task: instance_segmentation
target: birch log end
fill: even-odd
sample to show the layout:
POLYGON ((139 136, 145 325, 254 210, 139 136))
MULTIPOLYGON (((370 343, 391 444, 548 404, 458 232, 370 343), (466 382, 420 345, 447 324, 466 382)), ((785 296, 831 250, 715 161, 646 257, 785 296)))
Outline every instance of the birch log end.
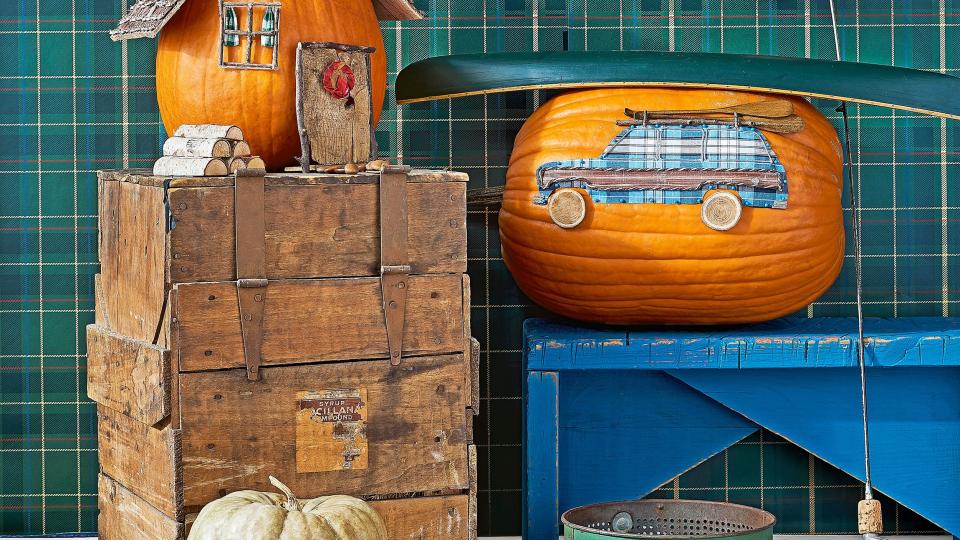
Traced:
POLYGON ((236 157, 231 160, 229 166, 229 172, 234 173, 239 170, 244 169, 265 169, 265 164, 261 157, 255 156, 248 157, 236 157))
POLYGON ((164 156, 157 160, 154 166, 153 174, 157 176, 223 176, 228 174, 228 168, 224 160, 218 158, 200 157, 192 157, 164 156))
POLYGON ((175 137, 198 138, 224 138, 234 140, 243 140, 243 134, 240 127, 233 125, 225 125, 205 124, 199 125, 185 124, 178 127, 174 135, 175 137))
POLYGON ((244 141, 235 141, 233 146, 232 155, 234 157, 246 157, 251 155, 251 149, 248 143, 244 141))
POLYGON ((230 141, 222 138, 201 138, 171 137, 164 142, 163 149, 163 155, 168 156, 191 157, 216 157, 221 158, 230 157, 233 153, 233 149, 230 141))

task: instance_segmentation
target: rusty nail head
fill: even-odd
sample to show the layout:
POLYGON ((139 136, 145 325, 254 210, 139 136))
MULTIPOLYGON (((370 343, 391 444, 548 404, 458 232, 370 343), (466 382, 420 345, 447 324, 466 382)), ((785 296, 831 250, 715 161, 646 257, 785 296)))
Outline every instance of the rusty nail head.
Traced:
POLYGON ((391 300, 388 305, 389 305, 390 308, 396 308, 397 306, 397 302, 391 300))
POLYGON ((185 210, 187 207, 188 206, 184 203, 180 203, 178 207, 180 208, 178 209, 185 210))
POLYGON ((396 358, 397 357, 399 357, 400 353, 398 352, 394 352, 393 351, 392 356, 396 358))
POLYGON ((250 314, 246 314, 244 318, 244 319, 248 321, 252 320, 252 315, 250 314))
POLYGON ((455 219, 450 219, 449 222, 450 227, 457 227, 458 225, 458 221, 455 219))
POLYGON ((262 295, 260 294, 255 294, 254 298, 256 302, 262 301, 262 295))
POLYGON ((401 281, 399 283, 398 281, 397 287, 400 289, 404 289, 405 287, 405 282, 401 281))
POLYGON ((179 259, 181 255, 178 253, 174 253, 174 256, 173 254, 174 259, 179 259))
POLYGON ((188 271, 186 266, 183 266, 180 268, 181 272, 185 272, 184 273, 188 271))

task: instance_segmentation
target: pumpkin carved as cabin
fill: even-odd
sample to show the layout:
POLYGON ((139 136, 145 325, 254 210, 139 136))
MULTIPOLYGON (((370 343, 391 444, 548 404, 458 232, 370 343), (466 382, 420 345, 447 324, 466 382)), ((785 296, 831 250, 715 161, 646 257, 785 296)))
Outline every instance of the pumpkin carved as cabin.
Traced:
POLYGON ((413 19, 423 17, 407 0, 258 0, 253 2, 234 0, 138 0, 110 36, 116 40, 160 35, 157 54, 157 96, 163 121, 169 135, 181 124, 222 124, 242 126, 248 143, 259 152, 270 169, 277 169, 292 162, 301 150, 296 117, 296 48, 300 42, 333 42, 375 48, 371 61, 371 78, 374 118, 378 118, 385 92, 386 64, 378 19, 413 19))
POLYGON ((789 314, 811 303, 831 285, 843 264, 844 234, 841 210, 842 166, 840 144, 830 123, 804 99, 712 89, 628 88, 574 91, 546 102, 527 120, 515 139, 499 222, 504 260, 522 290, 536 302, 557 313, 581 320, 620 324, 719 324, 757 322, 789 314), (757 103, 773 103, 773 109, 788 109, 769 118, 726 114, 694 115, 690 111, 762 110, 757 103))

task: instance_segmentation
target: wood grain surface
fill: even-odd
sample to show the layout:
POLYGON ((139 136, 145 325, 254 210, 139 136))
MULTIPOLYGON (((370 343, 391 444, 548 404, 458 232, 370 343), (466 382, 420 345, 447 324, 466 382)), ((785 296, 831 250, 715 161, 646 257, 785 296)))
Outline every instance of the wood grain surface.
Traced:
POLYGON ((307 131, 310 141, 312 160, 322 165, 329 164, 362 163, 371 159, 371 143, 372 109, 369 60, 371 52, 338 50, 316 46, 310 43, 301 43, 299 71, 302 75, 299 82, 302 99, 304 127, 307 131), (339 98, 327 91, 323 86, 325 74, 335 86, 337 79, 346 80, 346 69, 351 72, 354 83, 347 96, 339 98), (328 74, 324 72, 336 61, 347 66, 328 74))
MULTIPOLYGON (((336 185, 267 185, 264 196, 266 269, 270 279, 379 275, 380 251, 378 188, 377 184, 340 184, 336 185)), ((170 190, 171 209, 177 224, 170 234, 172 277, 175 282, 235 280, 234 255, 234 208, 232 188, 190 188, 170 190)), ((465 185, 457 182, 413 184, 408 185, 408 252, 412 273, 453 273, 466 271, 465 185)))
MULTIPOLYGON (((263 342, 260 359, 263 365, 363 359, 387 357, 388 353, 379 278, 346 278, 338 279, 271 281, 266 290, 264 301, 263 342)), ((236 285, 230 282, 181 284, 176 286, 180 371, 192 371, 245 366, 236 285)), ((463 351, 465 346, 462 312, 462 283, 460 274, 427 276, 411 276, 409 281, 403 349, 405 356, 463 351)))
POLYGON ((89 398, 104 406, 126 415, 148 425, 156 424, 168 416, 170 412, 170 374, 169 351, 142 341, 134 340, 112 332, 101 326, 90 324, 87 328, 87 394, 89 398))
POLYGON ((153 341, 161 314, 166 290, 166 243, 164 197, 163 190, 126 182, 105 181, 101 179, 99 186, 100 221, 99 240, 99 253, 101 265, 101 285, 112 330, 127 337, 148 342, 153 341))
MULTIPOLYGON (((114 169, 98 171, 98 177, 103 181, 115 181, 155 187, 162 187, 168 183, 170 188, 203 187, 228 187, 234 184, 234 176, 212 177, 180 177, 154 176, 150 169, 114 169)), ((305 174, 294 172, 284 172, 280 173, 269 173, 265 180, 267 185, 329 185, 378 183, 379 173, 368 172, 356 174, 345 174, 314 172, 305 174)), ((414 169, 410 171, 408 181, 414 183, 457 182, 467 183, 469 177, 466 173, 436 169, 414 169)))
POLYGON ((389 540, 471 540, 470 531, 468 498, 465 494, 436 497, 425 497, 372 501, 368 503, 384 518, 389 540))
POLYGON ((281 478, 300 497, 307 498, 329 493, 376 495, 468 489, 466 366, 462 355, 406 358, 400 366, 391 367, 388 360, 262 368, 262 381, 249 382, 243 369, 181 374, 180 393, 182 412, 184 501, 190 512, 225 492, 240 489, 270 490, 268 474, 281 478), (366 435, 369 449, 367 469, 301 473, 296 471, 296 439, 297 397, 300 392, 322 389, 332 384, 345 389, 365 387, 367 395, 366 435))
POLYGON ((116 480, 163 513, 174 519, 181 519, 183 514, 182 495, 182 477, 180 466, 181 437, 179 431, 166 427, 159 429, 148 426, 112 409, 98 405, 98 444, 101 472, 116 480))
POLYGON ((184 534, 184 525, 164 514, 108 476, 100 473, 98 481, 98 506, 99 510, 98 523, 98 540, 180 540, 184 534))

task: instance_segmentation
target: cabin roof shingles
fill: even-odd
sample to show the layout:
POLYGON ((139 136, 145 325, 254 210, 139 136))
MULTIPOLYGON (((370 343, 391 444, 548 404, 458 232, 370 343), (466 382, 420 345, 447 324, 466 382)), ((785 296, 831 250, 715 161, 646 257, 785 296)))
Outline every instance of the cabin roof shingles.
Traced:
POLYGON ((186 0, 138 0, 119 22, 117 27, 109 32, 113 41, 145 37, 152 38, 156 36, 169 19, 173 16, 186 0))
MULTIPOLYGON (((109 32, 114 41, 144 37, 154 38, 169 20, 187 0, 137 0, 119 22, 117 27, 109 32)), ((411 20, 420 19, 424 16, 413 4, 411 0, 371 0, 374 5, 378 18, 382 20, 411 20)))

